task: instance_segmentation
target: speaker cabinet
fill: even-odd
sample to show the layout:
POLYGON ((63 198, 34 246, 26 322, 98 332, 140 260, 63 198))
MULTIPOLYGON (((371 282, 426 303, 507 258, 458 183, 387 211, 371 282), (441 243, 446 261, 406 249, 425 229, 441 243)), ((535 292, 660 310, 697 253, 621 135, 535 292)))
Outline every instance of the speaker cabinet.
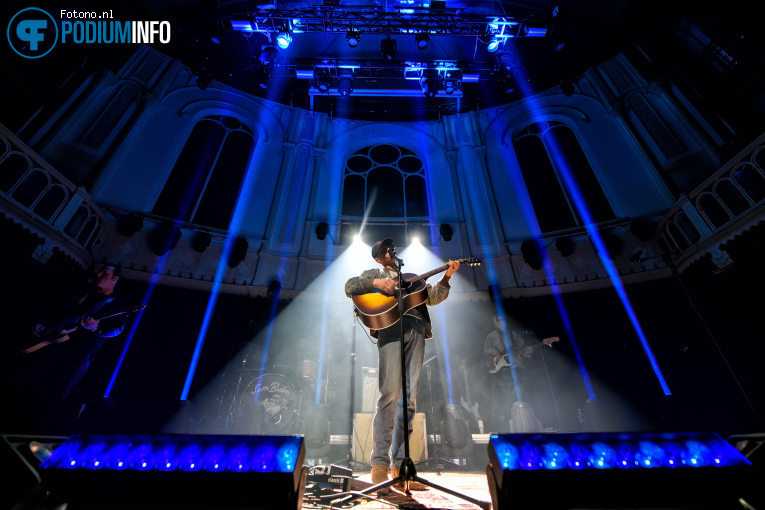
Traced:
POLYGON ((362 380, 363 384, 362 397, 362 402, 361 411, 365 413, 374 413, 376 409, 376 403, 380 395, 378 384, 378 368, 368 367, 362 367, 362 380))
MULTIPOLYGON (((373 439, 372 426, 374 413, 355 413, 354 417, 353 444, 353 459, 361 463, 370 464, 373 444, 373 439)), ((415 413, 413 424, 413 431, 409 441, 410 451, 410 457, 413 462, 419 462, 428 459, 426 428, 425 417, 425 413, 415 413)))

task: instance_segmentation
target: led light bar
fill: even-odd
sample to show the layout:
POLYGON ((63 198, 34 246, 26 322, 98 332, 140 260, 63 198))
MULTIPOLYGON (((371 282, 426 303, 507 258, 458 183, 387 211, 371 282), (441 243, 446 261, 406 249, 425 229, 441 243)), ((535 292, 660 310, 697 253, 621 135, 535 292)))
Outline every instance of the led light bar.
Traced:
POLYGON ((490 435, 488 481, 494 510, 517 508, 672 508, 734 508, 739 498, 750 499, 758 494, 758 473, 747 458, 715 433, 618 433, 614 434, 496 434, 490 435), (557 486, 562 490, 549 490, 557 486))
POLYGON ((567 434, 542 437, 523 435, 491 435, 490 439, 497 465, 509 470, 570 469, 625 469, 665 467, 670 468, 747 465, 751 464, 739 451, 716 435, 696 433, 680 434, 602 435, 567 434))
POLYGON ((305 448, 302 436, 256 436, 162 435, 155 436, 129 435, 76 435, 69 438, 39 465, 43 485, 52 495, 77 507, 111 508, 117 506, 141 508, 265 508, 271 509, 300 508, 307 470, 304 466, 305 448))

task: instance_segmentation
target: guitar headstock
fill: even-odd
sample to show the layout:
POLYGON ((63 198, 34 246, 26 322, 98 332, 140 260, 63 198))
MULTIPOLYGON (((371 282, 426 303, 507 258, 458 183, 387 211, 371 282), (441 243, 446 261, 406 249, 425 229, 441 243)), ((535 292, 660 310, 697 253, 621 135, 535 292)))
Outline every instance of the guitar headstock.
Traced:
POLYGON ((478 266, 482 264, 482 260, 475 258, 464 258, 466 259, 461 259, 458 261, 462 264, 465 264, 469 266, 478 266))

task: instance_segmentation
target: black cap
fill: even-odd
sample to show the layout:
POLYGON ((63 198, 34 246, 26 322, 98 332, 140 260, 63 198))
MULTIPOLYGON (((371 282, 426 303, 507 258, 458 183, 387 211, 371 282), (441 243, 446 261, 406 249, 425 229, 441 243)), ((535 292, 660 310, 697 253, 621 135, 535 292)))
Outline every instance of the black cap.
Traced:
POLYGON ((373 258, 377 258, 379 252, 381 248, 395 245, 393 240, 389 238, 377 242, 372 246, 371 253, 373 258))

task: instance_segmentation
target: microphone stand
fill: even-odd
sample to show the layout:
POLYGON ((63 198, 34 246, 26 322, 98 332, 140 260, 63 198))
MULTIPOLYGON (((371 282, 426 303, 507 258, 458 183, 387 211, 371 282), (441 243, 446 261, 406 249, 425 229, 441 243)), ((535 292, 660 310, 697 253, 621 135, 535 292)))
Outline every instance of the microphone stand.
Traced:
POLYGON ((399 483, 403 482, 406 494, 411 496, 410 482, 414 481, 465 500, 478 506, 485 510, 491 510, 491 503, 479 500, 433 483, 418 476, 414 463, 410 457, 407 383, 406 358, 404 339, 404 307, 402 269, 405 263, 396 256, 395 246, 391 246, 390 252, 394 259, 398 274, 398 287, 397 294, 399 318, 401 365, 404 434, 404 457, 399 469, 399 476, 363 490, 333 501, 332 503, 340 505, 399 483))

